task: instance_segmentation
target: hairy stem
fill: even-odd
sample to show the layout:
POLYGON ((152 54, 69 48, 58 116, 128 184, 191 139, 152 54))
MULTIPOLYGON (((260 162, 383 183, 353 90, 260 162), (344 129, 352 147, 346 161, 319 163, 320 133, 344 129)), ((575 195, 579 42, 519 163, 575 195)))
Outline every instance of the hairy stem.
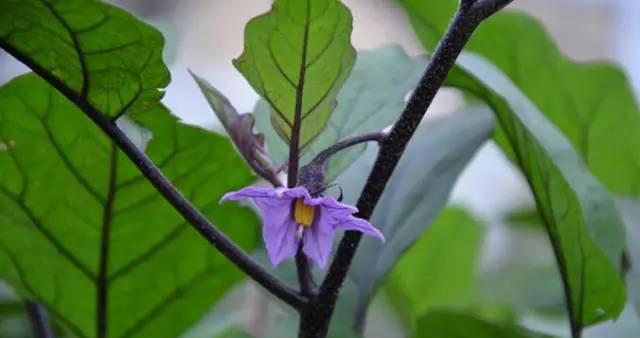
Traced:
POLYGON ((42 306, 34 301, 28 300, 25 305, 27 314, 29 318, 32 327, 33 337, 38 338, 55 338, 49 324, 46 314, 42 306))
POLYGON ((307 299, 275 277, 256 262, 222 232, 218 229, 195 207, 178 191, 146 154, 137 147, 115 123, 93 107, 86 99, 69 87, 30 57, 0 39, 0 47, 24 64, 54 87, 89 117, 128 157, 132 162, 164 198, 183 216, 185 220, 221 253, 264 288, 283 301, 296 309, 300 309, 307 303, 307 299))
MULTIPOLYGON (((359 211, 358 218, 369 219, 384 189, 407 145, 450 70, 454 65, 456 59, 481 21, 513 0, 483 0, 477 1, 465 0, 461 3, 444 36, 438 45, 425 71, 401 116, 392 129, 388 136, 383 139, 376 161, 357 204, 359 211)), ((321 286, 317 297, 313 299, 309 307, 314 314, 303 316, 300 328, 300 338, 322 338, 326 336, 339 292, 361 238, 361 233, 354 231, 348 231, 341 242, 326 277, 321 286)))
POLYGON ((362 143, 375 141, 376 142, 382 142, 385 136, 385 134, 381 132, 373 132, 346 139, 339 142, 320 152, 311 162, 317 165, 321 165, 326 163, 330 157, 338 152, 358 144, 362 143))

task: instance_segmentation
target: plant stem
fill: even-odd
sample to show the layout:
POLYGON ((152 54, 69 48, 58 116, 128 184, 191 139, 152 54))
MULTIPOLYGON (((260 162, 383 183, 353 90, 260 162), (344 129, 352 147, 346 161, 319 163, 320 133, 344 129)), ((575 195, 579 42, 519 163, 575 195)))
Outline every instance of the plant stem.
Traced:
POLYGON ((259 284, 274 295, 294 308, 299 309, 307 303, 306 297, 301 296, 297 291, 287 286, 257 263, 221 231, 217 228, 177 190, 145 153, 138 148, 115 123, 93 107, 87 100, 49 72, 35 61, 0 39, 0 47, 28 67, 54 87, 89 117, 128 157, 132 162, 165 199, 183 216, 185 220, 219 251, 238 267, 259 284))
POLYGON ((372 132, 343 140, 325 149, 318 154, 311 162, 317 165, 322 165, 326 163, 328 159, 336 153, 340 151, 361 143, 375 141, 379 143, 385 138, 385 134, 381 132, 372 132))
POLYGON ((298 276, 299 283, 300 287, 300 291, 304 296, 311 297, 315 294, 317 286, 316 286, 308 259, 302 250, 302 246, 301 245, 295 256, 298 276))
MULTIPOLYGON (((400 118, 395 124, 388 136, 383 139, 376 161, 357 204, 359 211, 358 218, 369 219, 384 189, 408 143, 449 72, 473 32, 484 19, 512 1, 513 0, 463 0, 444 36, 438 45, 416 89, 411 96, 400 118)), ((313 314, 301 317, 300 338, 322 338, 326 336, 339 292, 359 243, 362 235, 359 231, 348 231, 341 242, 326 277, 321 286, 317 297, 313 299, 309 307, 313 314)))
POLYGON ((32 327, 33 335, 36 338, 54 338, 54 336, 51 329, 45 312, 41 305, 34 301, 28 300, 25 305, 28 316, 32 327))

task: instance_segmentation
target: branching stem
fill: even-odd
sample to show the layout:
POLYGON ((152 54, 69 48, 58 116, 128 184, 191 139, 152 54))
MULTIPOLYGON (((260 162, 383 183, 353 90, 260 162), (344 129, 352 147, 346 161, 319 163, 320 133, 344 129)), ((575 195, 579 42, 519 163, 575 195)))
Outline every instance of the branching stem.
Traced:
POLYGON ((370 142, 374 141, 380 143, 385 138, 385 134, 381 132, 373 132, 350 138, 349 138, 339 142, 320 152, 311 162, 318 165, 322 165, 326 163, 330 157, 338 152, 361 143, 370 142))
MULTIPOLYGON (((386 185, 411 138, 459 55, 474 31, 483 20, 513 0, 481 0, 477 1, 463 0, 444 36, 438 45, 417 87, 411 96, 400 118, 395 124, 389 134, 382 140, 379 152, 371 172, 359 199, 357 206, 359 210, 358 217, 369 219, 386 185)), ((348 231, 341 242, 325 279, 320 287, 318 295, 311 300, 309 311, 301 317, 299 338, 325 338, 327 333, 338 295, 362 236, 360 232, 348 231)))
POLYGON ((146 154, 137 147, 115 123, 93 107, 87 100, 73 90, 28 56, 2 40, 0 40, 0 47, 27 66, 53 86, 91 119, 128 157, 132 162, 165 199, 184 217, 187 222, 218 250, 251 278, 275 296, 296 309, 300 309, 307 303, 307 299, 291 288, 267 271, 250 257, 228 237, 216 227, 194 206, 178 191, 146 154))

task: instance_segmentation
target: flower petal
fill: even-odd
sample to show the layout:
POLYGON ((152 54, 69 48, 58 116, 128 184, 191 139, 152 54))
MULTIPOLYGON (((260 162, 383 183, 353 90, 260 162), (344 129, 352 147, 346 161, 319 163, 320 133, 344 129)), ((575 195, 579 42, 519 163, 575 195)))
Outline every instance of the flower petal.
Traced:
POLYGON ((240 190, 232 192, 227 193, 221 198, 220 202, 231 200, 236 201, 234 200, 239 200, 256 197, 273 197, 278 195, 278 191, 276 189, 263 187, 256 187, 250 186, 240 190))
POLYGON ((323 212, 316 213, 317 218, 311 227, 305 228, 303 236, 303 252, 317 264, 322 269, 325 267, 331 252, 333 242, 334 228, 329 219, 325 215, 323 218, 323 212))
POLYGON ((287 258, 293 257, 296 253, 299 246, 300 240, 296 235, 297 226, 289 215, 288 219, 265 219, 263 226, 263 237, 270 260, 274 268, 287 258))
POLYGON ((335 227, 336 230, 353 230, 362 232, 363 234, 379 238, 380 240, 385 241, 384 235, 377 229, 367 221, 353 216, 348 217, 343 219, 335 227))
POLYGON ((294 198, 308 194, 304 188, 300 189, 248 187, 238 191, 225 194, 221 201, 232 200, 251 199, 258 208, 263 225, 262 233, 265 244, 271 263, 276 266, 284 260, 295 255, 300 241, 296 236, 297 225, 293 219, 291 209, 294 198))

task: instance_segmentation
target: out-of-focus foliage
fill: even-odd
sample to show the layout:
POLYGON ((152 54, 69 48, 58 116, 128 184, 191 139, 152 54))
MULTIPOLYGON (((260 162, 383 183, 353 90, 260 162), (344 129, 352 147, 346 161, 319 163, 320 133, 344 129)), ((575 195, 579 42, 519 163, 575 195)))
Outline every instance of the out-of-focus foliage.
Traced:
MULTIPOLYGON (((421 126, 416 133, 414 142, 410 144, 387 187, 371 220, 373 224, 383 232, 386 238, 384 243, 364 239, 354 261, 349 277, 355 283, 358 296, 358 311, 364 311, 382 280, 407 250, 430 225, 446 204, 450 192, 460 173, 466 166, 481 145, 490 138, 494 125, 494 119, 487 110, 472 110, 462 111, 421 126)), ((365 178, 354 171, 354 175, 341 177, 337 182, 346 189, 353 191, 360 191, 358 184, 364 182, 365 178)), ((425 274, 429 264, 425 264, 425 274)), ((372 157, 369 163, 374 162, 372 157)), ((430 267, 437 270, 435 266, 430 267)))
MULTIPOLYGON (((547 45, 553 46, 547 36, 536 29, 536 24, 524 16, 514 16, 507 13, 490 18, 474 35, 468 48, 486 56, 488 60, 471 53, 461 56, 459 63, 464 68, 456 68, 450 75, 446 83, 469 92, 486 101, 496 113, 501 126, 497 139, 524 173, 536 199, 538 210, 544 220, 557 256, 561 272, 567 284, 570 302, 571 319, 578 328, 614 317, 623 309, 625 301, 624 287, 620 278, 619 264, 624 242, 624 230, 608 192, 590 173, 567 139, 552 123, 551 116, 567 113, 554 111, 552 106, 541 105, 542 112, 526 95, 533 97, 556 97, 564 102, 572 98, 567 95, 558 95, 548 77, 527 84, 515 83, 490 62, 499 64, 519 47, 506 44, 507 39, 495 39, 503 32, 519 32, 519 41, 546 41, 546 45, 525 44, 532 55, 546 52, 547 45), (503 21, 512 22, 498 30, 494 27, 503 21), (510 29, 506 27, 529 27, 524 30, 510 29)), ((434 48, 434 36, 443 33, 446 26, 443 20, 455 11, 456 1, 425 2, 400 0, 407 9, 417 34, 427 48, 434 48)), ((583 76, 580 83, 573 85, 574 95, 590 96, 590 87, 604 80, 598 76, 583 76)), ((539 75, 539 57, 535 63, 517 63, 519 72, 539 75)), ((565 61, 560 68, 561 72, 576 65, 565 61)), ((561 74, 575 79, 575 73, 561 74)))
MULTIPOLYGON (((386 46, 373 50, 359 52, 354 68, 337 97, 337 106, 330 117, 325 130, 306 148, 302 161, 307 162, 320 152, 338 141, 365 133, 379 131, 392 124, 397 118, 403 109, 406 94, 414 88, 426 64, 425 57, 409 58, 400 46, 386 46)), ((271 125, 266 101, 260 100, 256 106, 255 112, 257 123, 257 129, 265 135, 268 147, 274 161, 279 164, 286 162, 288 151, 288 145, 280 139, 271 125)), ((327 179, 331 182, 365 151, 366 145, 359 145, 342 151, 334 156, 327 165, 327 179)))

